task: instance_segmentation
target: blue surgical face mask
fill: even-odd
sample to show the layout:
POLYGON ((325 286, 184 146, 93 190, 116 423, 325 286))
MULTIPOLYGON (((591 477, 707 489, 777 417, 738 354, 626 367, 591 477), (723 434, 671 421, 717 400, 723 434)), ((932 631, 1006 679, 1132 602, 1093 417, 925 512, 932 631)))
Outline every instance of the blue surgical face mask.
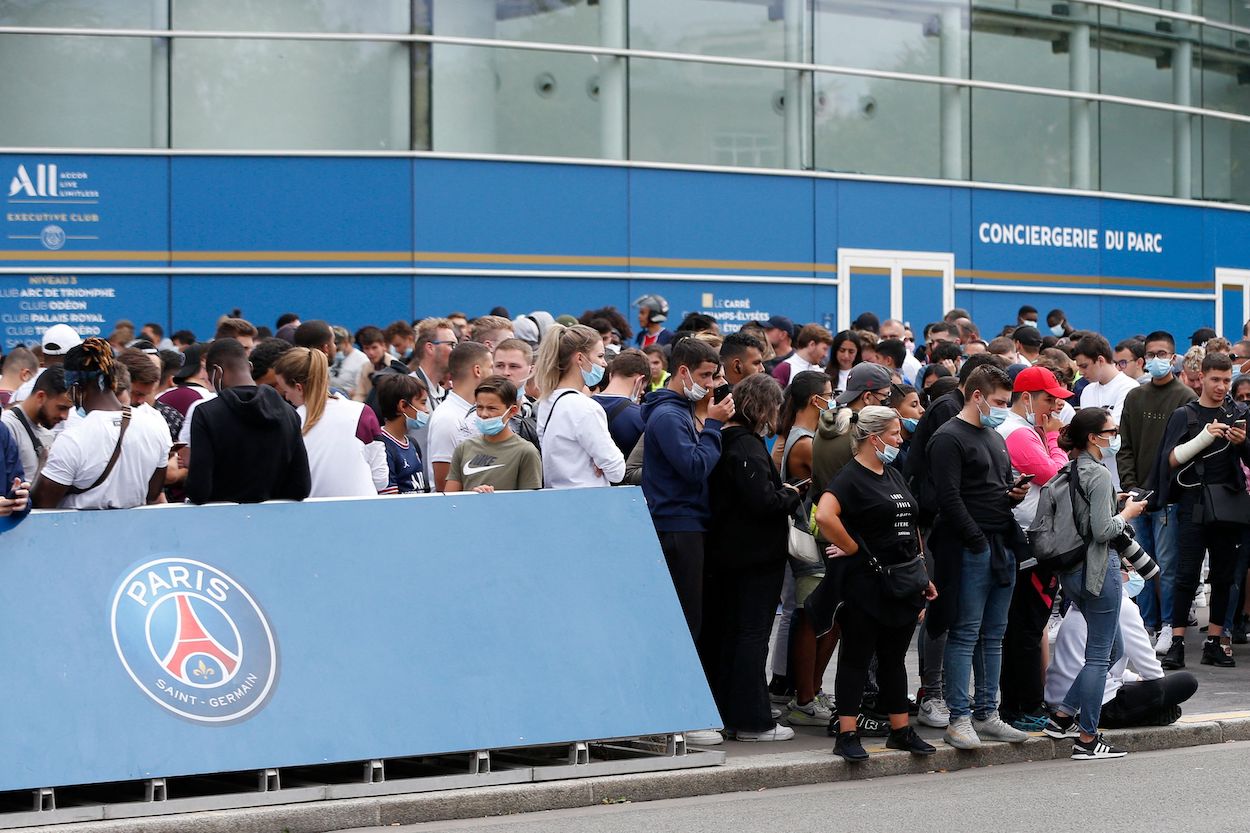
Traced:
POLYGON ((1062 324, 1057 324, 1049 327, 1051 334, 1057 337, 1062 337, 1065 332, 1064 328, 1062 324))
POLYGON ((410 430, 419 430, 425 428, 429 421, 430 413, 423 411, 417 411, 417 415, 415 418, 411 417, 406 417, 407 427, 410 430))
POLYGON ((900 420, 902 427, 910 433, 915 433, 918 423, 918 419, 915 418, 901 417, 900 420))
POLYGON ((899 452, 899 448, 886 443, 882 440, 883 447, 875 451, 876 455, 881 462, 887 465, 891 464, 895 459, 899 452))
POLYGON ((1130 571, 1128 580, 1123 589, 1130 599, 1137 597, 1144 588, 1145 582, 1141 575, 1134 571, 1130 571))
MULTIPOLYGON (((991 429, 995 429, 1005 421, 1009 412, 1007 408, 988 406, 988 413, 980 413, 980 421, 983 427, 991 429)), ((978 412, 980 410, 978 405, 978 412)))
POLYGON ((587 387, 593 388, 600 383, 605 373, 606 368, 604 366, 592 363, 590 370, 581 370, 583 380, 587 387))
POLYGON ((1121 447, 1121 439, 1118 434, 1111 439, 1108 446, 1101 449, 1102 453, 1101 455, 1103 459, 1113 459, 1118 453, 1121 447))
POLYGON ((88 413, 83 407, 79 406, 75 409, 78 417, 83 418, 87 417, 88 413))
POLYGON ((1025 421, 1032 426, 1036 426, 1036 422, 1037 416, 1033 406, 1032 396, 1031 395, 1027 401, 1027 407, 1025 417, 1025 421))
POLYGON ((476 423, 478 428, 482 435, 487 436, 497 436, 503 429, 505 424, 502 416, 485 419, 477 416, 476 423))
POLYGON ((821 410, 823 412, 832 412, 837 408, 834 393, 827 396, 818 396, 822 403, 821 410))
POLYGON ((1170 362, 1162 358, 1153 358, 1147 362, 1145 368, 1152 378, 1157 379, 1163 378, 1172 372, 1172 366, 1170 362))

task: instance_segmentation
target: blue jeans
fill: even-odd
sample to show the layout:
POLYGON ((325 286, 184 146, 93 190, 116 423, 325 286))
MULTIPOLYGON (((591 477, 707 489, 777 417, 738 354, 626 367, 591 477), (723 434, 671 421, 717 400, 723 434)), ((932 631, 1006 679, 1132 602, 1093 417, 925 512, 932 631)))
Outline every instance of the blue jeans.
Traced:
MULTIPOLYGON (((1131 521, 1136 540, 1160 565, 1160 575, 1148 581, 1136 600, 1146 628, 1156 630, 1171 617, 1178 562, 1177 529, 1179 504, 1172 504, 1161 510, 1146 512, 1131 521)), ((1170 623, 1174 625, 1185 623, 1170 623)))
POLYGON ((955 618, 948 631, 945 655, 945 697, 952 719, 972 714, 981 720, 998 709, 998 689, 1002 656, 1002 642, 1006 627, 1015 578, 1007 586, 998 586, 992 575, 989 550, 978 552, 963 550, 955 618), (974 703, 969 700, 969 682, 974 666, 976 670, 974 703))
POLYGON ((1123 583, 1121 578, 1119 558, 1113 551, 1109 554, 1102 590, 1097 596, 1092 596, 1084 590, 1085 568, 1062 575, 1061 580, 1064 594, 1075 603, 1086 622, 1088 632, 1085 650, 1085 664, 1074 680, 1059 709, 1065 714, 1078 716, 1077 721, 1081 730, 1088 734, 1096 734, 1102 707, 1107 675, 1110 667, 1123 653, 1123 642, 1119 627, 1119 617, 1123 583))

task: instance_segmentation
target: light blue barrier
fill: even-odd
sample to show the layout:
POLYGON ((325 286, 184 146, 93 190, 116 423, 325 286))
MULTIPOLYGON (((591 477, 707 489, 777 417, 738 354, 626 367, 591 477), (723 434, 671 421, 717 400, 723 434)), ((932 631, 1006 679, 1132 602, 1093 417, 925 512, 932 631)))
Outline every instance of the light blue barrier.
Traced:
POLYGON ((640 492, 623 488, 233 506, 177 507, 105 512, 47 512, 0 526, 0 581, 6 589, 0 663, 6 671, 5 718, 0 723, 0 790, 9 790, 607 739, 720 725, 640 492))

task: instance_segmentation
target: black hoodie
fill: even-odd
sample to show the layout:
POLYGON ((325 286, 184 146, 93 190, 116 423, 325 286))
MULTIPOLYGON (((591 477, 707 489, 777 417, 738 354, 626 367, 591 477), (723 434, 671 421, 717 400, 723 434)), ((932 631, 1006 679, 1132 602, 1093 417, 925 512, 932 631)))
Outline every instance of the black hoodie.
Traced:
POLYGON ((198 504, 220 501, 243 503, 256 503, 272 499, 302 500, 309 495, 311 484, 307 454, 301 431, 301 421, 296 411, 270 386, 225 387, 217 398, 198 404, 192 415, 190 458, 185 490, 190 502, 198 504))

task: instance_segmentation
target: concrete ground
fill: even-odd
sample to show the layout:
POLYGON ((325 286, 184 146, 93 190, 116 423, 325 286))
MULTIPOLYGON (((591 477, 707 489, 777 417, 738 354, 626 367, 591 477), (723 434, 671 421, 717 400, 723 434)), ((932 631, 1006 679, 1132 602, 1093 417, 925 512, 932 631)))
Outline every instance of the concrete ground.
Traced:
POLYGON ((1123 759, 1092 762, 1058 760, 955 772, 943 772, 711 796, 523 814, 501 819, 476 819, 381 828, 360 832, 445 833, 470 830, 485 833, 650 833, 720 831, 803 833, 818 830, 834 833, 891 833, 901 830, 923 830, 929 833, 984 830, 999 833, 1048 833, 1064 829, 1098 830, 1102 833, 1182 830, 1245 831, 1245 803, 1234 793, 1217 789, 1216 785, 1243 771, 1250 752, 1250 743, 1241 743, 1132 754, 1123 759))

